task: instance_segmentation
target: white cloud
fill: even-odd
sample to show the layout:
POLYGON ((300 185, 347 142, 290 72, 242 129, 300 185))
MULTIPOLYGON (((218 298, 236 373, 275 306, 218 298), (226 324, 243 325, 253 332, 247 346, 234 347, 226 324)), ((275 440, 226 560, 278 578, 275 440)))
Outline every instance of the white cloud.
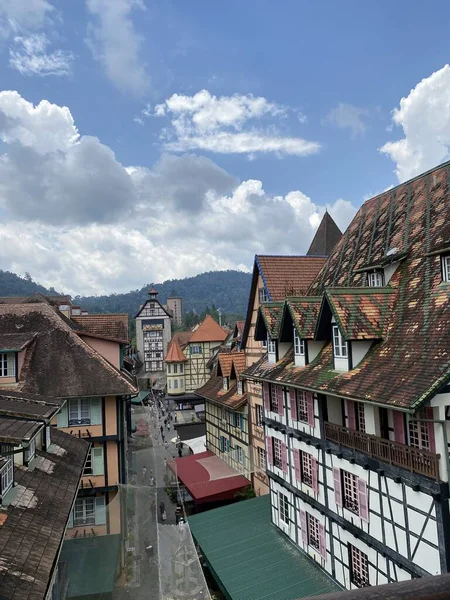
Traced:
POLYGON ((398 180, 402 182, 423 172, 450 158, 450 65, 445 66, 420 82, 410 91, 409 95, 400 100, 400 107, 393 111, 393 123, 402 127, 404 136, 401 140, 387 142, 380 150, 391 158, 396 164, 396 173, 398 180))
MULTIPOLYGON (((187 276, 211 269, 251 268, 254 253, 300 253, 305 251, 325 210, 325 206, 316 204, 298 189, 281 196, 267 194, 260 180, 239 181, 206 157, 187 154, 179 156, 164 154, 151 168, 143 166, 124 167, 116 159, 111 149, 95 138, 79 135, 69 109, 43 101, 35 107, 16 92, 1 92, 0 97, 0 138, 7 147, 0 157, 0 208, 4 211, 0 226, 0 268, 22 273, 28 270, 37 281, 62 291, 89 294, 135 289, 147 282, 187 276)), ((327 208, 343 228, 357 209, 343 199, 327 208)))
POLYGON ((30 75, 47 76, 51 75, 58 76, 69 75, 74 57, 72 53, 67 51, 57 50, 53 52, 47 52, 47 48, 50 42, 45 34, 33 34, 27 37, 17 36, 14 39, 14 46, 9 49, 10 59, 9 63, 11 67, 17 70, 23 75, 30 75))
MULTIPOLYGON (((320 144, 297 137, 283 136, 273 127, 262 129, 251 128, 244 130, 248 122, 271 118, 287 118, 291 108, 270 102, 266 98, 249 95, 239 95, 216 97, 205 89, 192 96, 174 94, 164 102, 155 106, 153 115, 157 117, 170 117, 172 127, 163 129, 161 136, 167 150, 178 152, 197 149, 218 153, 227 153, 248 154, 253 157, 258 153, 274 153, 280 156, 285 155, 305 156, 320 151, 320 144)), ((305 122, 306 117, 301 114, 300 121, 305 122)))
POLYGON ((328 114, 322 121, 323 124, 330 123, 341 129, 350 129, 352 137, 355 137, 363 134, 366 130, 367 126, 364 119, 369 116, 370 113, 367 109, 359 108, 350 104, 340 103, 338 106, 331 110, 328 114))
POLYGON ((95 59, 102 63, 106 71, 107 76, 116 87, 125 92, 140 96, 149 88, 149 78, 144 66, 140 61, 140 55, 141 37, 136 33, 131 16, 133 9, 145 10, 145 4, 140 0, 85 0, 89 12, 95 18, 96 24, 91 23, 88 29, 88 43, 95 59))
POLYGON ((50 16, 54 14, 54 7, 46 0, 0 0, 0 35, 7 37, 18 32, 41 29, 48 21, 50 16))

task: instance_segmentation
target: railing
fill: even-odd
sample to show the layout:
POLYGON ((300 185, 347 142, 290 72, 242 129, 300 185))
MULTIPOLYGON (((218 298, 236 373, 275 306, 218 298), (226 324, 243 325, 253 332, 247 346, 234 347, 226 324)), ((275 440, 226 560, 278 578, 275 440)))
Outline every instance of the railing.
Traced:
POLYGON ((325 422, 325 436, 327 440, 332 441, 343 446, 356 450, 387 463, 404 468, 412 472, 424 475, 439 480, 439 461, 440 455, 423 450, 407 446, 398 442, 388 440, 369 434, 356 431, 334 424, 325 422))

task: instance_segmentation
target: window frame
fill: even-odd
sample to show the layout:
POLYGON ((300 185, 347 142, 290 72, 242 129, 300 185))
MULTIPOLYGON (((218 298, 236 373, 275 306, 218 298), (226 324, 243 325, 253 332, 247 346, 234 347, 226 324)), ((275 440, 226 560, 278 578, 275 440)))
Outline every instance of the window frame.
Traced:
POLYGON ((28 463, 35 457, 36 453, 36 437, 34 437, 29 443, 28 447, 25 450, 25 454, 24 459, 25 457, 25 462, 28 463))
POLYGON ((243 395, 243 382, 242 380, 238 380, 237 383, 237 394, 239 395, 243 395))
POLYGON ((16 353, 12 352, 2 352, 0 355, 0 379, 3 378, 16 377, 16 353), (8 357, 12 357, 12 359, 8 361, 8 357))
POLYGON ((313 484, 313 464, 312 459, 313 459, 312 455, 304 451, 300 451, 300 459, 301 479, 302 483, 312 488, 313 484))
POLYGON ((365 408, 364 403, 359 402, 355 402, 355 417, 356 427, 357 431, 364 433, 366 432, 365 408))
POLYGON ((257 449, 258 467, 263 470, 267 469, 266 468, 266 449, 259 446, 258 445, 257 449))
POLYGON ((228 391, 229 387, 229 378, 227 377, 223 377, 222 386, 222 390, 224 391, 228 391))
POLYGON ((14 480, 14 464, 12 456, 6 458, 7 459, 5 463, 0 470, 0 495, 2 499, 13 486, 14 480))
POLYGON ((281 469, 282 469, 283 465, 282 456, 283 456, 283 452, 282 448, 283 442, 277 438, 273 437, 272 439, 273 443, 273 463, 274 467, 281 469))
POLYGON ((255 422, 256 426, 261 427, 263 427, 264 412, 264 408, 263 405, 257 404, 255 404, 255 422))
POLYGON ((297 356, 305 356, 305 341, 304 339, 300 337, 295 327, 294 328, 294 354, 297 356))
POLYGON ((318 552, 321 553, 320 536, 320 522, 318 519, 308 512, 306 512, 307 528, 308 545, 318 552))
POLYGON ((307 392, 303 390, 296 390, 297 414, 297 421, 305 423, 309 423, 308 413, 308 409, 307 392))
POLYGON ((289 499, 286 495, 281 492, 278 492, 278 511, 280 520, 287 525, 291 524, 290 523, 289 499))
POLYGON ((450 283, 450 254, 446 254, 441 257, 442 279, 443 283, 444 282, 450 283))
POLYGON ((366 554, 356 547, 349 543, 348 545, 350 576, 350 581, 359 588, 366 587, 370 587, 369 572, 369 563, 367 554, 366 554))
POLYGON ((271 354, 276 354, 276 340, 272 339, 270 336, 268 336, 267 341, 267 345, 268 353, 271 354))
POLYGON ((338 325, 332 325, 333 352, 334 358, 343 359, 348 359, 348 347, 347 343, 344 339, 338 325))
POLYGON ((360 509, 358 485, 358 477, 352 473, 345 470, 341 470, 342 499, 343 507, 359 517, 360 515, 360 509))
POLYGON ((68 408, 68 427, 79 425, 91 425, 91 413, 90 398, 76 398, 74 399, 69 399, 68 408), (78 419, 71 418, 71 411, 76 402, 77 406, 77 413, 79 417, 78 419), (87 412, 88 416, 83 417, 83 409, 82 405, 83 401, 87 403, 87 412))
POLYGON ((416 411, 414 420, 408 420, 408 444, 412 447, 430 452, 430 439, 428 426, 428 422, 425 422, 421 419, 427 419, 428 417, 424 411, 416 411))
POLYGON ((376 271, 368 272, 367 275, 367 286, 373 288, 379 287, 383 287, 384 281, 383 272, 378 270, 374 270, 376 271))
POLYGON ((73 511, 73 526, 76 527, 87 525, 95 525, 96 521, 95 514, 96 510, 95 501, 95 497, 85 497, 81 498, 76 498, 73 511), (92 504, 92 509, 87 510, 86 505, 87 507, 88 502, 92 504), (79 514, 80 512, 79 508, 82 504, 81 517, 77 515, 77 509, 79 514))
POLYGON ((268 302, 268 297, 264 286, 258 289, 258 298, 259 304, 263 304, 267 302, 268 302))

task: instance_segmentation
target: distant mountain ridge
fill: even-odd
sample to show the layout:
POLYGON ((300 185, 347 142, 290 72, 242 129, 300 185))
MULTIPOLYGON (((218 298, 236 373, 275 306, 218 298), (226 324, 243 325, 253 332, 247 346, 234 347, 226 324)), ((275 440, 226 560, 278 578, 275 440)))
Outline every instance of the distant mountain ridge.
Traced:
MULTIPOLYGON (((201 313, 205 308, 214 306, 225 313, 232 313, 238 315, 245 315, 246 313, 251 281, 251 274, 239 271, 229 270, 227 271, 212 271, 203 273, 193 277, 166 281, 162 283, 151 282, 141 288, 127 293, 96 296, 77 296, 73 298, 74 303, 79 305, 92 313, 125 312, 133 316, 146 299, 148 290, 154 285, 158 292, 160 301, 165 304, 169 295, 179 295, 183 300, 183 312, 194 311, 201 313)), ((28 274, 25 278, 20 277, 13 273, 0 270, 0 296, 25 296, 37 292, 54 295, 58 293, 53 288, 47 289, 32 280, 28 274)))

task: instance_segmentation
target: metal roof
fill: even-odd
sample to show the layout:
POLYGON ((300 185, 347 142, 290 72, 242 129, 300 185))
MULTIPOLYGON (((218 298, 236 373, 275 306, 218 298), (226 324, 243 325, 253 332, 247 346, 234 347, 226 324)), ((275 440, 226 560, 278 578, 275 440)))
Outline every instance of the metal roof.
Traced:
POLYGON ((329 578, 325 572, 281 534, 271 522, 270 496, 266 495, 254 499, 242 501, 223 507, 194 515, 188 519, 192 534, 198 544, 211 570, 215 575, 229 600, 293 600, 340 590, 339 586, 329 578))

